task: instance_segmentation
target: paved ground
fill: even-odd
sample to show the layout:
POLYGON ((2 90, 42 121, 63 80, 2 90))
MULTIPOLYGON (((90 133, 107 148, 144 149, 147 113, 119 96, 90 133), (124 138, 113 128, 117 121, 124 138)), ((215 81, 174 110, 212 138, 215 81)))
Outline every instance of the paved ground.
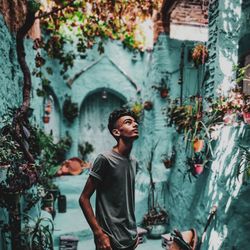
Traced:
MULTIPOLYGON (((54 234, 54 250, 59 250, 59 237, 62 235, 71 235, 75 236, 79 239, 78 246, 77 250, 95 250, 92 233, 90 229, 88 224, 85 219, 78 204, 79 197, 87 178, 87 173, 83 173, 82 175, 76 176, 64 176, 56 178, 55 182, 59 187, 62 194, 66 195, 67 201, 67 209, 66 213, 58 213, 58 210, 56 209, 57 213, 54 222, 55 229, 54 234)), ((151 240, 147 239, 145 243, 141 244, 137 247, 137 250, 159 250, 163 249, 161 246, 161 240, 151 240)), ((94 204, 94 196, 91 203, 94 204)), ((56 206, 57 209, 57 203, 56 206)))

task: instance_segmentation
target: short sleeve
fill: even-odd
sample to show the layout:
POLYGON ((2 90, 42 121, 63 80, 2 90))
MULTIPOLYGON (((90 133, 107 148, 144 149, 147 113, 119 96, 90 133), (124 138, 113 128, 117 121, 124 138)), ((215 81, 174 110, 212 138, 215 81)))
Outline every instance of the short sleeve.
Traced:
POLYGON ((89 175, 90 175, 96 178, 101 181, 103 181, 105 174, 107 171, 108 162, 106 158, 102 155, 100 153, 100 156, 99 154, 93 164, 93 166, 90 171, 89 175))

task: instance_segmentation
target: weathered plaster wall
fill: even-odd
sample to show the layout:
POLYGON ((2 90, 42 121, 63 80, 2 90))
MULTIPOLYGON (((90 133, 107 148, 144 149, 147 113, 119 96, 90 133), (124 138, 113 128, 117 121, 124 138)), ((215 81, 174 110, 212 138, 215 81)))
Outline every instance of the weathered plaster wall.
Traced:
MULTIPOLYGON (((62 112, 63 103, 66 95, 71 96, 73 102, 76 102, 80 111, 83 103, 87 96, 100 92, 105 89, 109 93, 115 94, 118 97, 125 102, 132 100, 137 98, 138 91, 142 84, 146 70, 145 65, 146 55, 140 57, 136 63, 133 63, 132 58, 132 54, 122 48, 121 44, 113 43, 111 42, 106 45, 104 55, 100 55, 95 48, 92 51, 88 52, 86 59, 82 59, 78 58, 75 62, 74 67, 68 71, 70 79, 73 79, 75 75, 82 71, 83 71, 70 87, 60 74, 60 65, 55 61, 49 61, 48 65, 53 65, 54 74, 50 77, 51 83, 51 90, 55 93, 55 97, 58 101, 59 108, 61 119, 60 127, 59 129, 62 138, 65 134, 67 130, 73 139, 73 144, 68 156, 70 157, 78 155, 78 147, 79 129, 80 115, 76 118, 72 124, 68 123, 63 117, 62 112)), ((33 104, 42 111, 42 98, 35 97, 39 102, 33 104)), ((37 113, 37 119, 41 119, 41 114, 37 113)), ((98 140, 98 138, 93 138, 93 140, 98 140)))
MULTIPOLYGON (((19 66, 17 59, 16 46, 15 35, 14 31, 22 24, 23 16, 23 9, 26 6, 22 6, 21 1, 12 1, 12 8, 19 8, 19 13, 15 16, 12 11, 12 18, 10 13, 8 10, 8 4, 11 4, 10 1, 1 1, 0 8, 3 13, 5 13, 5 20, 1 13, 0 16, 0 84, 0 127, 4 126, 3 125, 2 120, 4 114, 8 112, 8 108, 15 108, 20 106, 22 102, 23 75, 19 66), (11 27, 13 31, 9 31, 11 27)), ((34 67, 34 53, 32 49, 33 42, 30 40, 25 40, 26 54, 26 59, 30 68, 34 67)), ((4 223, 8 223, 8 213, 6 209, 0 207, 0 221, 4 223)), ((6 247, 4 244, 6 240, 2 238, 4 234, 0 233, 0 250, 7 250, 12 249, 10 242, 6 247)), ((38 205, 28 212, 33 218, 37 217, 40 210, 39 205, 38 205)), ((0 174, 0 179, 2 180, 4 171, 4 168, 0 174)), ((35 83, 36 79, 32 82, 35 83)))
MULTIPOLYGON (((193 178, 191 184, 187 178, 183 181, 183 173, 186 168, 185 162, 186 158, 184 145, 182 136, 175 136, 172 142, 176 147, 177 154, 175 166, 169 172, 165 174, 167 184, 167 188, 165 194, 166 207, 170 215, 170 228, 172 229, 176 227, 183 230, 193 227, 197 229, 200 236, 204 229, 208 216, 209 212, 214 204, 218 207, 217 215, 208 229, 207 236, 202 246, 202 249, 248 249, 249 228, 249 200, 246 198, 249 191, 248 185, 243 185, 243 175, 237 176, 236 165, 240 158, 238 146, 239 138, 241 138, 240 143, 244 143, 249 147, 249 130, 247 126, 243 124, 236 128, 229 126, 222 129, 218 143, 214 145, 215 154, 216 156, 211 165, 198 179, 193 178)), ((246 28, 239 29, 243 23, 245 27, 249 26, 248 10, 244 10, 242 18, 241 7, 241 1, 211 1, 210 8, 209 37, 208 45, 210 58, 208 64, 210 76, 205 86, 204 92, 206 97, 216 97, 219 84, 224 92, 230 87, 233 74, 232 69, 233 65, 238 63, 238 52, 241 48, 237 47, 240 38, 247 33, 246 28)), ((172 84, 171 87, 171 96, 179 91, 172 91, 172 84)), ((165 136, 171 132, 167 128, 165 136)), ((156 48, 161 41, 157 41, 156 48)), ((160 176, 165 176, 163 172, 160 176)), ((244 183, 248 184, 249 180, 244 183)))
POLYGON ((0 98, 0 117, 6 112, 7 106, 12 107, 18 106, 21 102, 22 98, 22 94, 21 90, 22 86, 22 78, 21 74, 17 60, 16 50, 16 46, 14 36, 10 32, 5 24, 3 17, 0 14, 0 37, 1 41, 0 48, 0 98))

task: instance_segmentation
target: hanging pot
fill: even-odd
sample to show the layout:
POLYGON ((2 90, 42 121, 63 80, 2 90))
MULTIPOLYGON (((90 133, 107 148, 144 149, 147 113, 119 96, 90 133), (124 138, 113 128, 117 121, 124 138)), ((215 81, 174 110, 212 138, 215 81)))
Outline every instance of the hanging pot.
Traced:
POLYGON ((224 115, 223 120, 224 124, 229 125, 233 124, 236 120, 236 114, 235 114, 230 111, 229 111, 224 115))
POLYGON ((168 94, 168 89, 167 88, 163 88, 160 90, 160 94, 161 98, 166 98, 167 97, 169 93, 168 94))
POLYGON ((46 114, 50 114, 52 110, 52 105, 49 103, 48 103, 45 108, 45 112, 46 114))
POLYGON ((243 119, 246 124, 250 124, 250 112, 243 112, 243 119))
POLYGON ((43 122, 47 124, 48 122, 49 124, 50 118, 49 116, 43 116, 43 122))
POLYGON ((152 109, 153 107, 153 103, 150 101, 145 101, 144 104, 144 109, 148 111, 152 109))
POLYGON ((198 152, 197 153, 201 151, 203 149, 204 145, 204 140, 199 139, 195 139, 193 143, 193 146, 194 152, 198 152))
POLYGON ((204 168, 203 164, 194 164, 193 167, 193 174, 195 175, 199 175, 203 172, 204 168))
POLYGON ((170 159, 165 159, 164 158, 163 163, 166 169, 168 169, 172 167, 172 160, 170 159))

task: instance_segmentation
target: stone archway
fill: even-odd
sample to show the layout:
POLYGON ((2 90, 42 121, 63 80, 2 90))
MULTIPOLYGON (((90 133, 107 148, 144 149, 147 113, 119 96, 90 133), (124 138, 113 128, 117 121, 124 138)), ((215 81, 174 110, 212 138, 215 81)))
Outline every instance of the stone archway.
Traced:
POLYGON ((87 142, 93 145, 94 149, 94 152, 90 153, 85 160, 91 161, 101 152, 111 149, 116 143, 114 138, 110 134, 107 127, 109 113, 110 114, 114 109, 121 108, 124 104, 126 102, 117 95, 105 90, 98 90, 100 91, 91 94, 86 97, 81 106, 80 112, 79 127, 79 134, 78 145, 83 145, 87 142))

